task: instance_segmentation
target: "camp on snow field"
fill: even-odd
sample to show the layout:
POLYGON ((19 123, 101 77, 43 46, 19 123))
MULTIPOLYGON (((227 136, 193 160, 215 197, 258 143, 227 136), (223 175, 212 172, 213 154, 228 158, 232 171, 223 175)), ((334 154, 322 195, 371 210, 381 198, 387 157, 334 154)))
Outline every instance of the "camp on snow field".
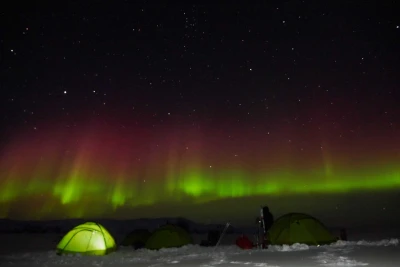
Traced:
MULTIPOLYGON (((309 215, 300 213, 290 213, 280 217, 276 220, 268 231, 269 241, 271 245, 292 245, 296 243, 311 245, 323 245, 332 243, 338 241, 323 224, 315 218, 309 215)), ((117 247, 114 239, 110 233, 100 224, 92 222, 87 222, 75 227, 66 234, 57 245, 57 255, 75 253, 89 255, 105 255, 116 250, 117 247)), ((121 244, 123 246, 131 246, 135 249, 144 248, 151 250, 156 250, 164 248, 175 248, 184 246, 189 244, 193 244, 193 240, 190 234, 184 229, 176 225, 167 224, 158 228, 152 233, 146 229, 137 229, 128 234, 121 244)), ((254 247, 249 239, 245 236, 241 236, 236 241, 236 245, 244 249, 250 249, 254 247)))
POLYGON ((105 255, 116 250, 116 244, 114 239, 110 233, 101 225, 97 223, 91 222, 87 222, 77 226, 68 232, 60 241, 57 246, 57 254, 65 254, 76 253, 90 255, 105 255))
POLYGON ((297 243, 311 245, 323 245, 332 243, 337 241, 337 238, 333 236, 329 230, 318 220, 310 215, 299 213, 290 213, 277 218, 271 227, 268 232, 270 244, 275 245, 284 245, 282 244, 291 245, 297 243))

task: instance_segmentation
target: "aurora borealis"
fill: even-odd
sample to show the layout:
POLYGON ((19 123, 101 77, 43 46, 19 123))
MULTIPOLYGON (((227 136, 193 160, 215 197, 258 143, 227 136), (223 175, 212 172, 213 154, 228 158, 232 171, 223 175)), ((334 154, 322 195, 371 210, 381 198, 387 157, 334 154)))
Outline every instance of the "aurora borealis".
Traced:
POLYGON ((1 72, 2 79, 0 161, 0 217, 30 219, 89 218, 93 217, 126 218, 181 216, 203 220, 243 220, 255 216, 260 205, 268 204, 275 214, 286 211, 309 212, 330 219, 352 216, 358 218, 357 212, 374 208, 382 212, 396 209, 395 201, 400 185, 399 74, 399 22, 397 17, 386 13, 388 7, 365 4, 360 13, 360 6, 350 2, 346 10, 334 3, 289 1, 280 3, 193 5, 150 4, 145 1, 115 5, 92 5, 88 3, 71 3, 62 9, 49 5, 30 4, 11 11, 6 17, 8 27, 2 44, 5 52, 1 72), (362 203, 363 208, 354 208, 355 203, 362 203))
MULTIPOLYGON (((396 164, 398 160, 388 147, 383 147, 384 151, 363 149, 358 146, 348 148, 340 155, 340 149, 335 150, 325 141, 325 148, 316 146, 314 137, 305 145, 305 149, 295 149, 291 145, 284 146, 288 141, 272 133, 263 138, 258 131, 242 133, 238 130, 234 131, 236 136, 229 137, 223 130, 182 128, 172 127, 156 132, 135 127, 123 128, 112 124, 108 125, 104 123, 90 123, 82 128, 65 129, 58 127, 34 134, 22 135, 6 146, 1 162, 1 199, 3 216, 7 216, 7 204, 20 199, 30 198, 43 204, 35 213, 39 216, 44 216, 56 206, 78 206, 64 215, 68 217, 83 216, 87 213, 93 215, 127 206, 132 208, 160 203, 176 203, 187 201, 194 205, 219 199, 264 196, 304 195, 315 193, 330 194, 363 191, 381 191, 400 187, 400 170, 396 164), (105 209, 94 211, 91 207, 94 202, 105 209), (359 158, 357 153, 364 153, 368 156, 359 158)), ((344 145, 337 142, 333 146, 345 149, 344 145)))

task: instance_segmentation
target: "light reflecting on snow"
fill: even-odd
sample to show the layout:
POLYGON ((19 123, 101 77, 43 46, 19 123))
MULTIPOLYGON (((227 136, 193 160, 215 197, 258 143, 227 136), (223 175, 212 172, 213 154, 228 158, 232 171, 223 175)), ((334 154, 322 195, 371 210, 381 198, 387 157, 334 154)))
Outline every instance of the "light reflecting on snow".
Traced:
MULTIPOLYGON (((195 245, 191 245, 180 248, 164 249, 153 251, 142 249, 136 251, 128 247, 119 249, 114 253, 104 256, 90 256, 70 255, 60 256, 56 255, 54 250, 31 252, 15 252, 0 256, 1 266, 88 266, 150 266, 154 267, 161 266, 199 266, 204 267, 221 266, 250 266, 269 267, 302 266, 378 266, 381 264, 387 266, 398 266, 400 262, 400 249, 397 238, 375 241, 339 241, 331 245, 317 247, 300 244, 277 246, 271 246, 266 250, 242 250, 235 246, 221 246, 215 249, 211 247, 202 247, 195 245)), ((28 234, 23 234, 25 239, 34 238, 28 234)), ((41 237, 49 236, 49 240, 54 240, 47 233, 41 237)))

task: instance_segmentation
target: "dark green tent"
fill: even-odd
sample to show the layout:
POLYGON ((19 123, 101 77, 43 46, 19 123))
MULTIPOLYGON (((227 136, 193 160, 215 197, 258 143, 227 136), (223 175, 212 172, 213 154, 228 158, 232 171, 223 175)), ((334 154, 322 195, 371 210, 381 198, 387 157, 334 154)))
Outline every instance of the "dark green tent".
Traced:
POLYGON ((337 240, 323 224, 315 218, 309 215, 300 213, 291 213, 284 215, 277 219, 272 226, 268 231, 270 243, 274 245, 279 245, 286 244, 290 245, 295 243, 299 243, 311 245, 320 245, 333 243, 337 240))
POLYGON ((147 241, 151 235, 151 233, 149 230, 145 229, 136 229, 127 235, 121 244, 121 246, 133 246, 135 249, 139 249, 144 247, 147 241))
POLYGON ((174 225, 166 225, 161 227, 154 231, 145 244, 145 248, 155 250, 163 248, 181 247, 182 246, 193 243, 192 239, 188 232, 182 228, 174 225))

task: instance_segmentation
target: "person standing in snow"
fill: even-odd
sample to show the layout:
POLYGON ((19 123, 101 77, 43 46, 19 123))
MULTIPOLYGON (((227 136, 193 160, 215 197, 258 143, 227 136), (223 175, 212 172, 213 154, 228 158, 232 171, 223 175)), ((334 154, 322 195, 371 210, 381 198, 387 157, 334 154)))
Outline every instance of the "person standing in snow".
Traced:
POLYGON ((270 240, 268 231, 271 227, 274 221, 274 218, 268 207, 269 206, 265 206, 263 207, 262 208, 262 216, 264 232, 263 240, 262 245, 263 248, 268 248, 269 244, 270 244, 270 240))
POLYGON ((267 248, 269 244, 269 240, 268 231, 271 227, 274 221, 274 220, 273 216, 268 207, 269 206, 265 206, 261 208, 260 213, 260 217, 257 217, 257 222, 259 225, 259 230, 262 229, 262 235, 260 231, 259 232, 259 237, 261 241, 260 243, 262 248, 267 248))

